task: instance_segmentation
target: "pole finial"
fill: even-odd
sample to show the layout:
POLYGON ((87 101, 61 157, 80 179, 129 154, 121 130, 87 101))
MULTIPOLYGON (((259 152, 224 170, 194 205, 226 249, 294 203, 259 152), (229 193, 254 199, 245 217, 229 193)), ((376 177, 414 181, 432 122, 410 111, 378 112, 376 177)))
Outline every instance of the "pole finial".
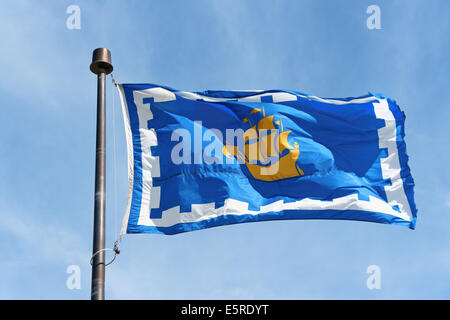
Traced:
POLYGON ((113 71, 113 67, 111 63, 111 54, 109 50, 105 48, 98 48, 93 51, 93 55, 92 62, 90 66, 90 70, 97 75, 102 73, 109 74, 113 71))

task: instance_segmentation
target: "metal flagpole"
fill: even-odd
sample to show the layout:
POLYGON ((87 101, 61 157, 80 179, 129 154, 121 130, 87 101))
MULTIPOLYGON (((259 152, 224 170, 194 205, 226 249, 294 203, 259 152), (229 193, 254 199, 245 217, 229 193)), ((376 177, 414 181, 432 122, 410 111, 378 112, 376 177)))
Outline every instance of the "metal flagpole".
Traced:
POLYGON ((94 223, 93 238, 92 280, 91 285, 91 300, 104 300, 105 274, 105 221, 106 175, 106 75, 111 73, 113 69, 111 62, 111 54, 109 50, 105 48, 98 48, 93 51, 93 56, 90 70, 98 76, 97 103, 96 145, 95 183, 94 223))

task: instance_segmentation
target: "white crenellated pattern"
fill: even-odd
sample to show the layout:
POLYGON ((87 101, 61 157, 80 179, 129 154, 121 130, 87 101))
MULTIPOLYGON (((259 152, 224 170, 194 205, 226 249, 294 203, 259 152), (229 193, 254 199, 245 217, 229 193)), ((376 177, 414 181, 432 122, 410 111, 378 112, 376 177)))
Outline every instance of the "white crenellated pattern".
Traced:
POLYGON ((384 158, 381 158, 381 170, 384 179, 391 179, 391 185, 384 186, 388 202, 392 206, 397 205, 400 210, 404 215, 406 220, 411 221, 412 217, 411 209, 404 190, 401 175, 401 167, 397 147, 397 133, 395 117, 389 108, 388 101, 385 99, 373 103, 376 117, 385 121, 385 126, 379 129, 378 128, 379 144, 379 148, 386 148, 388 151, 388 156, 384 158))

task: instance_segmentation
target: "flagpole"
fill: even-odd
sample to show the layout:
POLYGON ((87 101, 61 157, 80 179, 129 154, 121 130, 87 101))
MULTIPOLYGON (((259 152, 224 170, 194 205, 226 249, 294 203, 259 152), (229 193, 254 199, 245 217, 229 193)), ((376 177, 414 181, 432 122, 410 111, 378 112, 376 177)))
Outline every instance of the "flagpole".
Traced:
POLYGON ((95 191, 94 214, 93 243, 92 275, 91 290, 91 300, 104 300, 105 274, 105 211, 106 189, 106 93, 106 75, 111 73, 113 69, 111 62, 111 54, 109 50, 105 48, 98 48, 93 51, 93 56, 90 70, 97 75, 97 113, 96 136, 96 153, 95 176, 95 191))

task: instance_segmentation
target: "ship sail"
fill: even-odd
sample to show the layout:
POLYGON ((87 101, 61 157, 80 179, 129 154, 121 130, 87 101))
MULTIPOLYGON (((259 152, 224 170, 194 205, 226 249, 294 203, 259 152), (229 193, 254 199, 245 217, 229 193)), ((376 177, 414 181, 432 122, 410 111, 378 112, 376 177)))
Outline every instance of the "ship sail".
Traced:
POLYGON ((277 129, 274 124, 274 115, 266 117, 263 118, 259 121, 257 126, 258 130, 275 130, 277 129))
MULTIPOLYGON (((244 132, 243 137, 244 147, 228 145, 224 145, 223 152, 226 157, 233 157, 245 163, 252 176, 260 180, 269 181, 278 180, 303 175, 303 172, 297 163, 300 153, 297 142, 292 146, 288 141, 288 137, 291 133, 291 130, 283 131, 283 125, 281 120, 275 121, 273 115, 265 117, 265 112, 263 107, 263 118, 259 120, 256 125, 252 125, 250 119, 244 117, 243 122, 248 122, 251 127, 244 132), (288 149, 288 152, 283 152, 288 149)), ((261 109, 256 108, 251 111, 252 114, 261 112, 261 109)))
POLYGON ((284 150, 289 149, 294 149, 294 147, 290 145, 287 139, 289 135, 291 132, 291 130, 286 130, 288 131, 281 132, 277 137, 277 141, 276 145, 278 146, 278 151, 280 155, 282 154, 284 150))
POLYGON ((265 162, 269 161, 269 158, 274 157, 279 157, 278 149, 276 145, 278 134, 276 130, 267 131, 265 135, 260 134, 259 143, 259 150, 261 157, 261 162, 265 162))

